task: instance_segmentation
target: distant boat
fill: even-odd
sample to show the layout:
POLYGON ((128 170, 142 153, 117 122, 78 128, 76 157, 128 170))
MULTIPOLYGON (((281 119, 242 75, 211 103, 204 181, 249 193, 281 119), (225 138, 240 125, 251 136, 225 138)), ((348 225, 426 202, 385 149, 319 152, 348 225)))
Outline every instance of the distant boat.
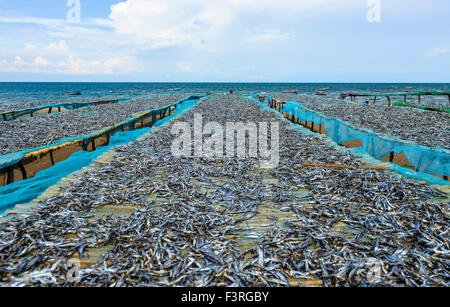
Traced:
POLYGON ((318 95, 325 96, 328 94, 326 92, 318 91, 316 91, 315 94, 318 95))
POLYGON ((298 94, 298 90, 283 90, 285 91, 281 91, 281 93, 291 93, 298 94))
POLYGON ((115 89, 111 90, 110 89, 109 93, 115 93, 118 91, 115 89))
POLYGON ((72 92, 62 93, 62 95, 69 95, 76 96, 74 95, 79 95, 83 94, 79 91, 75 92, 72 92))
POLYGON ((179 91, 182 89, 180 88, 174 88, 172 89, 167 90, 169 91, 179 91))
POLYGON ((328 88, 323 88, 319 90, 323 91, 328 91, 330 89, 328 88))

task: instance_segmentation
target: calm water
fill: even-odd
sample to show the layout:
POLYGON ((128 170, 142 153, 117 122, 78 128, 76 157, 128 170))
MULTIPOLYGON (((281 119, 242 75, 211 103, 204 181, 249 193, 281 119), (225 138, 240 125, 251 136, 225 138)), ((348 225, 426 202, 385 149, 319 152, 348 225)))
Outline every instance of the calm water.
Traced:
MULTIPOLYGON (((253 94, 261 92, 272 93, 279 93, 283 90, 297 89, 301 94, 314 95, 315 91, 324 88, 328 88, 329 97, 336 98, 344 92, 368 93, 372 94, 381 93, 393 93, 404 92, 407 86, 412 86, 414 91, 441 91, 450 92, 450 84, 416 84, 389 83, 385 84, 351 83, 237 83, 0 83, 0 104, 20 104, 25 102, 46 101, 61 101, 82 98, 92 98, 114 96, 128 97, 172 93, 167 90, 174 88, 181 88, 179 93, 186 94, 203 94, 207 92, 227 92, 231 90, 245 94, 253 94), (82 91, 82 96, 62 96, 60 93, 82 91), (115 89, 117 93, 109 93, 115 89)), ((441 97, 433 102, 440 105, 449 106, 448 97, 441 97)))

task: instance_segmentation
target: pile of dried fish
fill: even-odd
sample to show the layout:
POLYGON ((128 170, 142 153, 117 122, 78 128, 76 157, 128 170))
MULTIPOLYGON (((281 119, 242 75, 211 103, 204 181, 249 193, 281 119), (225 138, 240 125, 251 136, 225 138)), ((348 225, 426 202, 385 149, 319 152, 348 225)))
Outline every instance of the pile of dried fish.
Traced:
POLYGON ((215 121, 219 123, 246 121, 280 122, 280 165, 274 169, 263 168, 257 159, 220 158, 216 159, 175 157, 171 152, 173 122, 162 128, 155 129, 147 138, 117 148, 112 162, 99 162, 96 168, 79 174, 77 180, 49 199, 27 216, 16 217, 0 225, 0 286, 285 286, 308 285, 341 286, 449 286, 449 240, 448 236, 449 210, 447 195, 426 185, 395 178, 381 171, 358 169, 337 169, 302 167, 302 163, 319 163, 353 165, 362 164, 347 151, 337 149, 316 135, 304 135, 288 127, 289 123, 274 112, 260 109, 257 104, 236 96, 217 95, 197 105, 179 119, 192 124, 194 113, 202 114, 204 122, 215 121), (66 261, 72 258, 81 259, 82 269, 75 272, 66 261))
POLYGON ((117 124, 136 112, 148 110, 171 104, 186 97, 187 96, 166 96, 151 98, 144 98, 128 102, 124 101, 109 105, 102 105, 56 113, 30 118, 19 119, 7 122, 0 122, 0 154, 4 154, 15 151, 34 148, 51 144, 67 137, 74 137, 117 124))
POLYGON ((380 105, 365 105, 353 104, 337 100, 332 100, 324 98, 315 98, 304 96, 293 97, 291 96, 282 95, 276 97, 306 103, 307 108, 321 112, 330 117, 335 117, 353 124, 357 126, 371 129, 379 133, 383 133, 398 137, 405 140, 409 140, 425 146, 434 147, 450 148, 450 114, 443 112, 428 111, 419 109, 403 107, 391 107, 380 105))

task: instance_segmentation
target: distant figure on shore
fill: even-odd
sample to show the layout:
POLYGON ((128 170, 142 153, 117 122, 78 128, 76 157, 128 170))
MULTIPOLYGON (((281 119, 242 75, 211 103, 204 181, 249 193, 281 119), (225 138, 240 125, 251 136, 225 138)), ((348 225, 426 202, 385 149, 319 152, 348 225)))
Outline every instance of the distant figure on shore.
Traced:
POLYGON ((234 94, 234 91, 232 90, 230 90, 230 94, 234 94))

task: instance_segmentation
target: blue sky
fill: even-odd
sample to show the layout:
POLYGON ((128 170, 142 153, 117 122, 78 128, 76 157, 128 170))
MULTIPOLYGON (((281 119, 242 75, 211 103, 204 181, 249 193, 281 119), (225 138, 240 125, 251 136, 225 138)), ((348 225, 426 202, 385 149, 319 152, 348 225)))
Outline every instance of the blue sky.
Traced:
POLYGON ((80 0, 80 22, 69 22, 67 0, 17 0, 0 2, 0 81, 155 81, 294 82, 450 82, 450 1, 446 0, 186 0, 80 0), (374 16, 380 18, 379 22, 369 22, 367 15, 374 16))

